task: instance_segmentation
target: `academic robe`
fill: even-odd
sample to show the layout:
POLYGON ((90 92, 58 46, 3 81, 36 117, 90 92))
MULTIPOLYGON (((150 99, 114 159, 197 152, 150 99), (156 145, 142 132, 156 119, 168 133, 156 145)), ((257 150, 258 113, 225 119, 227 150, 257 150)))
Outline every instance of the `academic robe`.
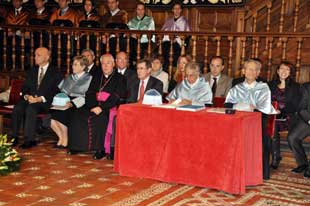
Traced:
POLYGON ((270 137, 268 137, 266 129, 267 127, 267 122, 268 114, 276 114, 276 111, 271 104, 271 92, 267 84, 262 82, 254 82, 254 88, 249 88, 245 82, 244 82, 234 86, 234 87, 230 89, 226 98, 225 103, 225 107, 233 107, 238 110, 241 102, 244 108, 252 105, 256 107, 256 109, 262 113, 262 131, 263 161, 262 163, 263 167, 263 179, 268 180, 270 177, 270 165, 269 167, 270 155, 271 141, 270 137))
POLYGON ((192 101, 192 105, 199 105, 212 104, 212 92, 210 87, 203 77, 201 77, 192 85, 190 85, 188 81, 185 79, 178 85, 176 87, 165 99, 170 100, 175 99, 173 100, 182 99, 187 99, 192 101))
POLYGON ((50 22, 52 25, 54 21, 57 20, 70 20, 73 24, 74 27, 77 27, 78 25, 78 16, 75 10, 71 8, 68 8, 67 12, 63 15, 61 15, 61 9, 58 9, 53 12, 50 18, 50 22))
MULTIPOLYGON (((181 50, 182 40, 177 35, 175 38, 175 42, 174 40, 170 40, 168 35, 165 35, 163 39, 162 47, 163 61, 163 67, 164 71, 168 72, 169 63, 170 49, 171 42, 173 45, 173 64, 172 66, 176 67, 177 65, 177 61, 179 57, 181 54, 181 50)), ((175 19, 174 17, 167 19, 161 30, 164 31, 171 31, 169 32, 177 31, 181 31, 179 32, 186 31, 191 31, 190 27, 187 20, 184 16, 180 16, 179 18, 175 19)), ((189 38, 185 38, 185 47, 187 48, 189 45, 189 38)))
MULTIPOLYGON (((128 18, 127 16, 127 12, 123 10, 119 10, 116 14, 112 16, 111 12, 109 11, 105 13, 102 17, 100 21, 101 23, 101 27, 109 29, 126 29, 127 27, 128 18)), ((116 54, 116 47, 117 47, 116 43, 117 43, 115 35, 110 35, 108 39, 109 43, 109 53, 111 53, 115 58, 116 54)), ((120 35, 118 40, 120 51, 122 51, 126 52, 127 42, 127 38, 122 35, 120 35)), ((101 53, 106 53, 106 43, 101 44, 102 49, 101 53)))
MULTIPOLYGON (((8 14, 6 18, 6 24, 9 25, 16 25, 16 29, 8 29, 7 44, 7 66, 10 67, 14 68, 14 65, 12 65, 12 52, 13 44, 12 46, 13 38, 11 31, 12 32, 16 33, 15 38, 15 43, 16 65, 17 63, 16 68, 20 68, 21 64, 21 58, 20 60, 21 54, 21 33, 19 29, 18 30, 18 25, 26 25, 28 22, 29 16, 29 12, 23 7, 18 15, 15 15, 15 10, 14 8, 9 11, 8 14)), ((25 47, 26 52, 29 52, 29 45, 30 43, 27 38, 25 43, 26 49, 25 47)))

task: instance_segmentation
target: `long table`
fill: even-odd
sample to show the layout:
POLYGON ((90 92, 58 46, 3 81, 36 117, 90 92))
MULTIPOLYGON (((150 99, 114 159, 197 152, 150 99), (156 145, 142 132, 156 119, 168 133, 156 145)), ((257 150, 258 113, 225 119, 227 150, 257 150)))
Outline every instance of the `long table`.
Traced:
POLYGON ((125 176, 149 178, 166 182, 186 184, 217 189, 233 194, 241 194, 245 193, 246 186, 251 186, 262 184, 262 149, 261 114, 254 112, 237 112, 233 115, 211 113, 204 110, 196 112, 182 111, 171 109, 157 108, 149 106, 136 104, 120 105, 117 116, 115 157, 114 164, 114 169, 121 175, 125 176))

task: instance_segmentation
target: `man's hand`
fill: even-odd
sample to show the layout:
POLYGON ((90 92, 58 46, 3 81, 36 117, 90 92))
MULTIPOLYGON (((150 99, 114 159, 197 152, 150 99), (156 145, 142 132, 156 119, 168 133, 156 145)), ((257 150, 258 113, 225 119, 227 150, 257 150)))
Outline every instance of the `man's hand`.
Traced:
POLYGON ((250 107, 251 110, 255 110, 257 108, 255 106, 251 104, 250 107))
POLYGON ((36 97, 29 95, 28 95, 27 99, 30 104, 43 102, 43 99, 40 97, 36 97))
POLYGON ((102 111, 102 109, 98 106, 93 108, 91 110, 89 110, 97 115, 99 115, 102 111))
POLYGON ((187 99, 182 99, 182 101, 178 104, 181 105, 191 105, 192 103, 192 101, 187 99))

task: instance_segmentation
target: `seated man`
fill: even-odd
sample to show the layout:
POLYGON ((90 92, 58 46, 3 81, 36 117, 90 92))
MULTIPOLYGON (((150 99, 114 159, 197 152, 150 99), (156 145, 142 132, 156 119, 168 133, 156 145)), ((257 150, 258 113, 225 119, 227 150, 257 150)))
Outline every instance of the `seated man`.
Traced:
MULTIPOLYGON (((55 26, 77 27, 78 25, 78 16, 76 11, 68 5, 71 2, 68 0, 59 0, 58 2, 59 8, 52 13, 50 17, 50 23, 55 26)), ((66 34, 62 32, 60 36, 61 58, 61 70, 63 70, 67 65, 67 45, 68 39, 67 34, 66 34)), ((52 35, 52 61, 53 65, 57 65, 58 53, 58 35, 57 33, 52 35)), ((74 51, 75 47, 74 41, 73 40, 73 36, 72 36, 70 42, 71 40, 71 51, 74 51)))
POLYGON ((133 103, 137 102, 142 103, 143 97, 145 92, 151 89, 156 89, 159 93, 163 94, 163 83, 159 80, 154 77, 151 76, 152 67, 151 65, 151 61, 147 59, 142 59, 137 62, 137 78, 132 81, 129 90, 129 97, 127 98, 127 102, 132 103, 133 103))
MULTIPOLYGON (((102 16, 101 21, 101 25, 103 28, 110 29, 128 29, 127 23, 128 21, 127 14, 128 13, 124 10, 119 9, 119 0, 107 0, 107 6, 109 11, 108 11, 102 16)), ((115 57, 117 51, 117 45, 116 36, 113 34, 108 37, 109 45, 109 53, 110 53, 115 57)), ((126 37, 120 34, 119 39, 119 47, 120 51, 126 51, 126 37)), ((102 48, 103 49, 102 53, 106 53, 106 39, 103 39, 103 43, 102 48)))
POLYGON ((205 78, 206 80, 210 85, 212 89, 213 97, 226 97, 226 96, 228 92, 231 87, 232 79, 226 75, 221 72, 224 70, 224 59, 220 56, 214 56, 216 57, 212 57, 210 62, 210 72, 205 75, 205 78))
MULTIPOLYGON (((240 76, 242 77, 234 78, 232 81, 232 83, 231 87, 233 87, 238 84, 244 82, 245 78, 244 76, 240 76)), ((260 75, 260 71, 257 75, 256 80, 258 82, 268 82, 265 79, 258 75, 260 75)), ((262 61, 259 58, 255 58, 253 59, 259 62, 263 65, 262 61)), ((244 75, 244 70, 242 70, 242 75, 244 75)))
MULTIPOLYGON (((40 25, 47 26, 51 23, 49 21, 50 15, 50 10, 45 7, 46 0, 34 0, 35 10, 30 16, 29 19, 29 25, 40 25)), ((49 35, 47 31, 43 31, 45 32, 34 32, 33 34, 34 48, 36 48, 40 47, 40 35, 42 35, 42 41, 43 41, 41 45, 45 46, 43 47, 48 47, 49 41, 49 35)))
MULTIPOLYGON (((20 58, 22 53, 21 52, 21 45, 22 35, 21 31, 18 26, 21 25, 26 25, 28 21, 29 17, 29 12, 22 5, 23 1, 21 0, 13 0, 12 2, 13 8, 9 10, 9 11, 6 18, 6 24, 9 25, 15 25, 15 29, 8 29, 7 40, 7 65, 8 69, 21 69, 19 68, 22 64, 22 63, 20 58), (15 61, 16 65, 13 65, 13 58, 12 60, 13 54, 13 38, 15 38, 15 61)), ((28 38, 26 38, 26 42, 25 43, 27 47, 30 44, 28 40, 28 38)), ((26 52, 30 52, 28 47, 26 52)))
POLYGON ((168 73, 164 71, 163 72, 162 63, 162 57, 158 55, 154 55, 152 59, 152 71, 151 75, 156 78, 163 82, 163 91, 166 95, 168 93, 169 77, 168 73))
POLYGON ((276 114, 275 110, 271 104, 271 92, 267 84, 262 82, 257 82, 256 79, 261 70, 262 65, 258 60, 250 59, 244 63, 245 81, 235 86, 228 92, 225 102, 225 107, 232 107, 238 110, 245 110, 247 111, 252 110, 256 110, 262 112, 262 118, 263 152, 263 179, 270 179, 269 157, 270 153, 270 138, 266 135, 267 117, 268 114, 276 114))
POLYGON ((300 109, 301 109, 296 119, 293 123, 292 130, 289 131, 288 137, 288 141, 289 145, 292 150, 296 160, 298 167, 295 168, 291 171, 295 173, 300 173, 304 172, 304 177, 306 178, 310 178, 310 169, 306 154, 302 144, 302 140, 309 136, 310 136, 310 83, 308 83, 303 86, 303 91, 302 100, 300 105, 300 109))
POLYGON ((181 100, 180 105, 206 105, 212 104, 212 93, 211 89, 209 85, 205 80, 204 77, 200 77, 200 69, 198 64, 194 63, 188 63, 185 67, 185 79, 178 85, 175 88, 167 97, 167 101, 168 99, 170 103, 178 99, 180 99, 181 100))
POLYGON ((127 89, 129 89, 132 81, 137 78, 137 74, 136 70, 135 70, 128 68, 128 56, 126 52, 120 51, 116 56, 116 58, 115 63, 117 72, 125 77, 127 84, 127 89))
POLYGON ((99 72, 101 71, 99 67, 95 64, 95 55, 93 51, 94 50, 88 49, 84 49, 81 54, 82 54, 82 56, 86 57, 88 61, 87 68, 87 72, 91 74, 93 76, 95 76, 101 73, 99 72))
POLYGON ((49 63, 50 55, 50 51, 46 48, 42 47, 35 50, 35 63, 37 66, 27 72, 25 81, 22 87, 21 94, 22 99, 14 107, 12 115, 12 126, 13 124, 12 132, 12 136, 14 139, 14 145, 18 144, 18 134, 20 126, 23 120, 24 128, 24 144, 20 146, 26 149, 37 145, 34 135, 35 135, 36 122, 37 114, 40 112, 47 112, 51 104, 53 97, 57 91, 57 86, 61 80, 61 76, 56 71, 49 63))

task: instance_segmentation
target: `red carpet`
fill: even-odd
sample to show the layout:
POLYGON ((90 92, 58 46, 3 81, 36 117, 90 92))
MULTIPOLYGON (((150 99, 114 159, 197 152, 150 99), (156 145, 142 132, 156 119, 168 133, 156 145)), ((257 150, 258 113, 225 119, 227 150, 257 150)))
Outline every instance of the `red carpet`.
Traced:
POLYGON ((136 178, 122 177, 113 171, 113 162, 105 159, 97 161, 91 159, 91 154, 67 155, 65 150, 53 149, 51 141, 45 141, 34 148, 27 150, 19 150, 24 160, 20 171, 0 178, 0 206, 50 205, 57 206, 96 206, 117 205, 122 206, 143 205, 158 206, 162 205, 187 206, 227 206, 236 205, 240 206, 244 205, 263 206, 293 206, 297 205, 310 206, 310 179, 305 179, 300 175, 290 173, 291 168, 295 167, 295 162, 290 153, 285 154, 279 169, 272 172, 271 180, 267 181, 261 186, 248 188, 246 194, 242 196, 236 196, 212 189, 195 187, 186 185, 169 184, 153 180, 136 178))

